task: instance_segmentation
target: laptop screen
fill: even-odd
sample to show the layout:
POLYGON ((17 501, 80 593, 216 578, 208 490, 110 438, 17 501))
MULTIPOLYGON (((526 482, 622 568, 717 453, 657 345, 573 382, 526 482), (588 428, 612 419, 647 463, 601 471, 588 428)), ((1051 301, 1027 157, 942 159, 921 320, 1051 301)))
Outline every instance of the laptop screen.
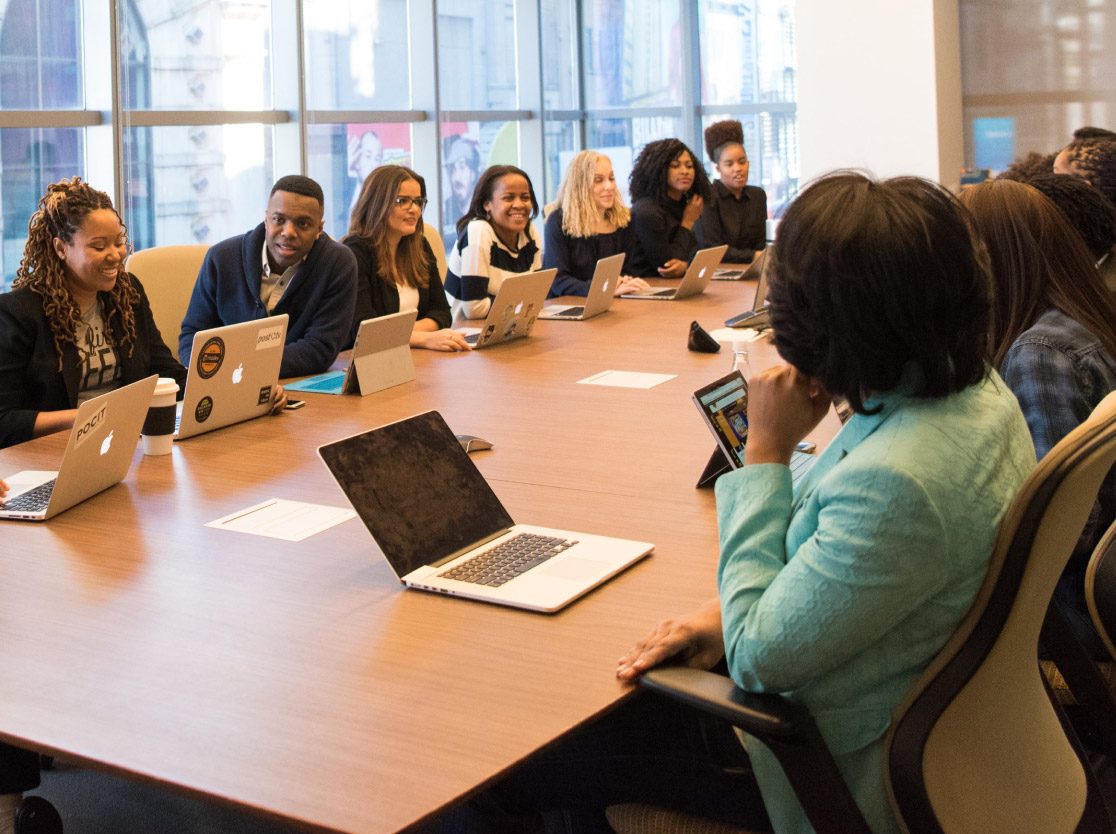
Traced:
POLYGON ((713 430, 721 446, 729 455, 733 468, 744 466, 745 446, 748 431, 747 408, 747 389, 746 382, 738 370, 695 392, 694 399, 708 424, 713 430))
POLYGON ((513 521, 439 413, 432 411, 320 447, 320 454, 399 577, 439 560, 514 525, 513 521))

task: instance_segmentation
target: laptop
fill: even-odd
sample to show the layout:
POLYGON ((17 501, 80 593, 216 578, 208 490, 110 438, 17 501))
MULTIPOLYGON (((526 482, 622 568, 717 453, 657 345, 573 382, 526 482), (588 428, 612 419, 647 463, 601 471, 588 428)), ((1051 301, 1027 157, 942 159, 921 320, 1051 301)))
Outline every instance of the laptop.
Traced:
MULTIPOLYGON (((734 370, 727 375, 695 391, 692 398, 706 425, 713 434, 718 446, 701 477, 697 486, 710 485, 719 475, 727 471, 738 469, 745 464, 745 448, 748 431, 747 404, 747 383, 739 370, 734 370)), ((790 465, 792 483, 796 485, 813 465, 817 457, 796 449, 792 454, 790 465)))
POLYGON ((45 521, 121 481, 128 472, 153 395, 158 377, 153 375, 80 404, 58 471, 23 471, 3 477, 11 490, 0 506, 0 519, 45 521))
POLYGON ((402 583, 410 587, 538 611, 555 612, 651 552, 650 543, 515 524, 439 412, 431 411, 319 447, 318 452, 402 583))
POLYGON ((479 332, 466 332, 466 342, 475 348, 482 348, 527 336, 543 308, 546 296, 557 272, 556 268, 512 275, 505 277, 491 305, 488 315, 481 326, 479 332))
POLYGON ((361 322, 353 347, 350 362, 345 370, 332 371, 287 384, 284 388, 289 391, 336 394, 356 393, 364 396, 413 380, 415 375, 410 346, 410 339, 418 313, 414 310, 370 318, 361 322))
POLYGON ((664 300, 677 300, 701 293, 705 290, 717 266, 721 261, 727 249, 727 244, 700 250, 696 253, 680 283, 676 288, 655 289, 623 294, 621 298, 664 300))
POLYGON ((175 440, 185 439, 269 413, 272 393, 278 381, 289 315, 281 314, 269 317, 197 332, 193 340, 184 395, 178 407, 175 440))
POLYGON ((626 255, 622 253, 598 260, 589 288, 584 305, 564 305, 560 304, 546 305, 539 317, 543 319, 581 321, 608 311, 615 299, 614 290, 620 278, 626 255))
POLYGON ((739 315, 731 317, 725 321, 725 326, 732 328, 750 328, 758 330, 766 329, 770 326, 769 313, 767 306, 768 283, 767 276, 767 265, 771 259, 766 257, 758 278, 752 308, 739 315))

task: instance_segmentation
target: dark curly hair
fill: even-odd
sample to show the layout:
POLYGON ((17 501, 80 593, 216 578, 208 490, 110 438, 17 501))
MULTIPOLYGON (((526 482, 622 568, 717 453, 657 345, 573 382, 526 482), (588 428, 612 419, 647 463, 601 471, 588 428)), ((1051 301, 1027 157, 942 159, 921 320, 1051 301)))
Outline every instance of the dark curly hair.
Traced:
POLYGON ((1058 207, 1085 242, 1094 260, 1099 259, 1116 245, 1116 206, 1087 182, 1077 177, 1044 173, 1023 181, 1042 193, 1058 207))
MULTIPOLYGON (((28 224, 28 237, 12 289, 26 287, 41 296, 45 315, 52 331, 61 372, 64 343, 76 344, 76 332, 81 320, 81 311, 67 287, 65 265, 56 253, 53 241, 57 238, 67 244, 72 244, 74 235, 80 228, 89 214, 97 210, 106 209, 115 213, 125 235, 127 231, 107 194, 76 177, 58 181, 48 186, 28 224)), ((109 294, 112 303, 106 306, 104 329, 108 343, 127 348, 130 356, 136 341, 135 309, 140 299, 139 291, 128 277, 121 263, 117 281, 109 294)))
POLYGON ((705 147, 710 160, 716 165, 719 161, 719 155, 725 146, 731 144, 744 145, 743 129, 741 122, 737 120, 723 120, 711 124, 705 129, 704 134, 705 147))
POLYGON ((496 184, 501 177, 509 175, 520 175, 527 181, 532 207, 531 220, 539 215, 539 205, 530 178, 524 170, 512 165, 493 165, 486 169, 480 176, 475 186, 471 202, 466 214, 457 221, 456 228, 458 235, 462 235, 470 221, 477 219, 490 219, 483 205, 492 200, 496 184))
POLYGON ((1036 176, 1052 173, 1054 161, 1057 155, 1056 153, 1044 154, 1032 151, 1024 157, 1013 161, 997 178, 1006 179, 1025 182, 1036 176))
POLYGON ((1074 141, 1060 152, 1058 156, 1074 166, 1076 172, 1116 205, 1116 139, 1108 138, 1094 138, 1074 141))
POLYGON ((694 181, 689 194, 697 194, 706 199, 710 198, 711 186, 703 166, 687 145, 677 139, 669 138, 648 143, 636 158, 629 178, 630 194, 633 201, 647 197, 661 203, 666 202, 669 198, 667 194, 667 177, 670 164, 684 152, 689 154, 693 162, 694 172, 694 181))
POLYGON ((920 370, 912 395, 930 398, 944 397, 981 380, 988 372, 986 349, 990 317, 991 280, 986 257, 955 197, 937 184, 910 176, 876 182, 857 172, 836 172, 809 185, 789 207, 781 223, 778 243, 768 265, 770 311, 774 342, 781 356, 802 373, 819 379, 831 394, 845 397, 855 411, 866 414, 865 397, 895 388, 909 365, 920 370))

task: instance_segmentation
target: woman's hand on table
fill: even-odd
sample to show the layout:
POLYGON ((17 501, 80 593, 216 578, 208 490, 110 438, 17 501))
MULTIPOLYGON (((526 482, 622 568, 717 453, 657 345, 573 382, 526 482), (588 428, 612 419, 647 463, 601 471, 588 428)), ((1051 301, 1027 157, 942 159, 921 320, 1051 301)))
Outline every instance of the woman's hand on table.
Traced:
POLYGON ((624 681, 633 681, 642 673, 654 667, 673 660, 690 667, 706 669, 712 668, 724 655, 724 647, 719 600, 714 598, 695 611, 683 616, 665 620, 618 660, 617 677, 624 681))
POLYGON ((626 293, 641 292, 648 290, 650 286, 648 282, 640 278, 632 276, 622 276, 616 286, 614 292, 614 296, 620 296, 626 293))

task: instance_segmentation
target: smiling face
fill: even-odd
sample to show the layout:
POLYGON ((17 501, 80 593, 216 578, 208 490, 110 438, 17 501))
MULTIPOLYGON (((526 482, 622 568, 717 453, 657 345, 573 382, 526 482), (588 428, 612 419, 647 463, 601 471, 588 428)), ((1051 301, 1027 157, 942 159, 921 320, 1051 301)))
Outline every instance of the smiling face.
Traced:
POLYGON ((307 255, 322 232, 323 224, 323 214, 322 207, 315 198, 286 191, 276 191, 269 200, 264 220, 267 251, 273 269, 283 271, 299 262, 307 255))
POLYGON ((529 183, 524 177, 518 174, 507 174, 498 178, 494 185, 491 199, 483 205, 494 228, 508 241, 514 241, 520 232, 527 228, 533 208, 529 183))
POLYGON ((412 201, 421 198, 421 187, 415 179, 406 179, 401 182, 396 193, 396 198, 408 198, 406 207, 401 207, 397 204, 393 204, 389 210, 387 221, 388 229, 387 237, 390 242, 396 243, 403 237, 413 234, 417 229, 421 213, 420 207, 412 201))
POLYGON ((749 171, 749 161, 743 145, 733 143, 723 146, 716 167, 723 184, 735 194, 739 194, 747 184, 749 171))
POLYGON ((64 263, 66 284, 72 295, 83 309, 90 305, 98 292, 110 292, 114 287, 126 256, 126 235, 118 217, 112 209, 99 209, 89 212, 69 244, 57 237, 53 239, 54 250, 59 258, 64 263))
POLYGON ((683 150, 677 157, 671 161, 667 173, 667 192, 674 199, 679 199, 690 189, 694 181, 694 160, 688 151, 683 150))
POLYGON ((612 166, 608 158, 601 157, 596 161, 592 184, 590 190, 593 202, 597 209, 602 212, 609 210, 616 202, 616 184, 612 166))

